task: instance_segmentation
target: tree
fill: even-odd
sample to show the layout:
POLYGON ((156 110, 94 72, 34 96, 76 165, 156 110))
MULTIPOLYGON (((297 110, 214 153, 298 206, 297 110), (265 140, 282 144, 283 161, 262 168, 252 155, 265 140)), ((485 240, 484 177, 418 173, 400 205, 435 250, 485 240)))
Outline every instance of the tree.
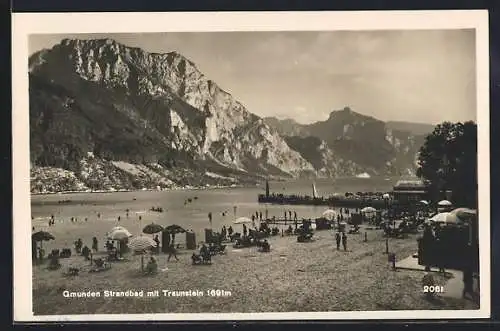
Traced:
POLYGON ((426 137, 424 144, 419 151, 417 175, 425 181, 428 187, 429 193, 434 200, 442 199, 446 190, 452 190, 452 199, 455 205, 465 206, 477 209, 477 125, 473 122, 469 121, 464 123, 455 123, 445 122, 436 126, 433 132, 426 137))

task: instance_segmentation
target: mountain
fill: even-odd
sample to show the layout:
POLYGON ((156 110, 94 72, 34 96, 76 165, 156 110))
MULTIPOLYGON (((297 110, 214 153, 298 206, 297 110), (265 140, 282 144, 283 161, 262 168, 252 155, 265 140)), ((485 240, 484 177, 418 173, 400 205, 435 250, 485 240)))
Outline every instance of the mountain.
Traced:
POLYGON ((433 132, 435 126, 430 124, 399 121, 387 121, 386 124, 387 128, 392 130, 403 131, 407 132, 413 135, 427 135, 433 132))
POLYGON ((310 135, 308 131, 305 126, 298 123, 292 119, 285 119, 281 120, 275 117, 265 117, 263 119, 266 124, 274 128, 278 131, 280 135, 285 136, 293 136, 306 137, 310 135))
POLYGON ((165 187, 169 188, 188 185, 223 185, 250 182, 269 176, 286 177, 312 176, 316 174, 314 167, 297 152, 291 148, 275 129, 270 127, 214 82, 203 75, 193 62, 176 52, 161 54, 146 52, 138 48, 128 47, 110 39, 86 40, 65 40, 51 49, 33 54, 29 60, 30 98, 30 145, 32 168, 31 174, 32 192, 72 190, 109 190, 165 187))
POLYGON ((328 120, 303 125, 287 120, 268 119, 267 123, 274 126, 281 134, 287 136, 287 142, 305 157, 310 162, 317 167, 320 165, 336 169, 338 174, 341 169, 349 169, 346 174, 354 171, 367 172, 373 175, 387 175, 410 174, 414 172, 417 153, 424 142, 426 134, 432 132, 433 126, 401 122, 386 123, 375 118, 357 113, 347 107, 341 110, 331 112, 328 120), (305 137, 315 137, 317 140, 311 140, 305 137), (331 160, 333 156, 336 161, 331 165, 331 160), (320 145, 322 151, 317 150, 320 145), (404 129, 412 129, 410 132, 404 129))
POLYGON ((204 75, 193 62, 176 52, 160 54, 126 46, 110 39, 81 40, 65 39, 53 48, 34 53, 29 60, 31 189, 33 193, 76 191, 173 188, 195 186, 253 184, 265 178, 330 177, 351 176, 364 172, 372 174, 394 174, 413 171, 416 153, 423 142, 423 136, 404 129, 423 129, 400 123, 387 123, 356 113, 348 108, 332 112, 326 121, 303 125, 291 120, 263 119, 252 113, 230 94, 204 75))

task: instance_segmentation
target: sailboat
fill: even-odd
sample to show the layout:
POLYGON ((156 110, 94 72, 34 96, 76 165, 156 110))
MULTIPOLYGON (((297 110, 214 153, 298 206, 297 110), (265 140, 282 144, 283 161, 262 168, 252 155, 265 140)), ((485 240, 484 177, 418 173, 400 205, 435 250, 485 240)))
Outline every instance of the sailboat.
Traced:
POLYGON ((319 197, 316 187, 315 183, 313 182, 312 186, 313 194, 313 198, 315 199, 319 197))

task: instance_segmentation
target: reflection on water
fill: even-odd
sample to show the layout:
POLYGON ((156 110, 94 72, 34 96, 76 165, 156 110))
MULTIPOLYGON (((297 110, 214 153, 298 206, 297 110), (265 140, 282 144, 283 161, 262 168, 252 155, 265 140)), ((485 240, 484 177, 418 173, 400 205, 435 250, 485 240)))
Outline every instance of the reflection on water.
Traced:
MULTIPOLYGON (((178 224, 195 232, 198 240, 204 240, 204 228, 209 227, 208 212, 212 213, 212 227, 219 230, 222 225, 230 226, 236 217, 253 215, 257 211, 262 212, 264 217, 267 208, 269 217, 282 218, 285 210, 296 211, 299 218, 317 218, 325 210, 325 206, 286 206, 258 204, 257 195, 265 192, 265 183, 257 187, 174 191, 148 191, 101 193, 75 193, 60 195, 40 195, 32 196, 32 225, 37 231, 43 229, 52 232, 56 237, 65 238, 71 235, 74 241, 78 237, 89 241, 94 235, 103 238, 106 232, 118 223, 118 216, 120 216, 120 225, 127 227, 133 234, 138 234, 143 226, 152 222, 163 225, 178 224), (56 220, 56 226, 48 228, 48 220, 52 214, 56 220), (148 210, 152 207, 163 207, 164 213, 155 212, 148 210), (59 200, 70 200, 70 203, 58 204, 59 200), (71 217, 76 217, 78 221, 74 223, 69 222, 71 217), (125 216, 129 208, 129 218, 125 216)), ((349 178, 333 180, 317 180, 316 185, 319 195, 363 191, 390 191, 395 181, 382 178, 358 179, 349 178)), ((299 194, 312 195, 312 181, 301 180, 290 182, 270 182, 270 193, 299 194)), ((65 240, 58 245, 71 245, 73 241, 65 240)), ((241 231, 236 224, 235 231, 241 231)))

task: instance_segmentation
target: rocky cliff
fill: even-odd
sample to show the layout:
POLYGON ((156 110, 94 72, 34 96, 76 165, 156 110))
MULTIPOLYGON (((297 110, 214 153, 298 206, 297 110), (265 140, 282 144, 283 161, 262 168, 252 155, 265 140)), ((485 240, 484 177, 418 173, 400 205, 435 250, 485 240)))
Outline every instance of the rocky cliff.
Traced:
POLYGON ((198 70, 195 64, 176 52, 161 54, 148 53, 140 49, 128 47, 109 39, 99 40, 65 40, 51 49, 33 54, 30 59, 30 107, 32 178, 32 192, 40 191, 44 181, 42 174, 58 173, 71 177, 71 188, 101 190, 167 187, 178 185, 229 184, 242 181, 253 181, 264 176, 294 177, 315 174, 313 166, 296 151, 291 149, 279 134, 198 70))

